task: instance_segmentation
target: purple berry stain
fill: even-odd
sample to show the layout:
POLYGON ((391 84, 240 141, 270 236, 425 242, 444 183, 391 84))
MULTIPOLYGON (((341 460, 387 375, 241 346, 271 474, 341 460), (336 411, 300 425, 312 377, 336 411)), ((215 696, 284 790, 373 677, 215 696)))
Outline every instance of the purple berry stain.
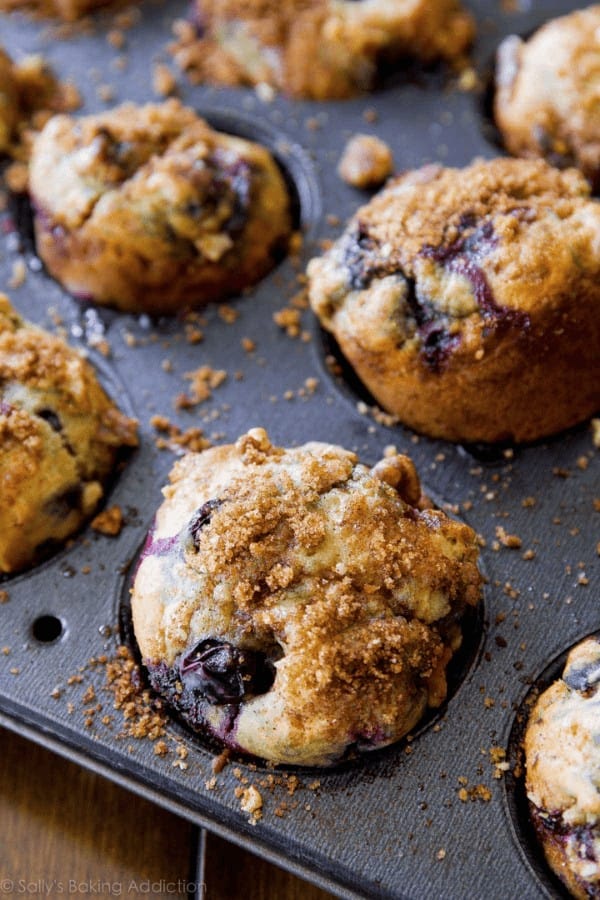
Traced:
POLYGON ((476 302, 482 315, 493 326, 504 325, 527 329, 530 325, 529 317, 523 312, 500 306, 496 303, 485 273, 480 265, 481 260, 498 246, 498 238, 494 231, 493 221, 487 220, 475 228, 476 220, 468 214, 462 216, 459 225, 459 231, 470 231, 467 236, 458 238, 449 245, 436 247, 424 246, 421 255, 437 262, 448 271, 462 276, 468 280, 472 286, 476 302))

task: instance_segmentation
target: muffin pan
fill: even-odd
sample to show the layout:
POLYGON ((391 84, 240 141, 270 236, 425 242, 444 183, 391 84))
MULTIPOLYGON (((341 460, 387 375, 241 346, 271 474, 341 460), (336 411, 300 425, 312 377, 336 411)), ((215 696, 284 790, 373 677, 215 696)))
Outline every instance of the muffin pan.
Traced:
MULTIPOLYGON (((307 311, 300 311, 302 337, 291 338, 273 319, 300 289, 297 277, 325 239, 332 239, 366 196, 344 184, 334 172, 346 139, 356 132, 375 133, 392 146, 398 171, 432 161, 463 166, 476 156, 497 156, 482 97, 494 48, 507 33, 527 34, 550 18, 576 7, 566 2, 469 2, 479 27, 473 58, 482 90, 459 91, 446 71, 406 71, 372 95, 340 103, 291 102, 282 97, 264 103, 253 90, 192 87, 181 77, 181 99, 222 129, 263 142, 274 151, 297 198, 303 245, 245 296, 201 311, 196 321, 134 317, 81 306, 46 275, 34 252, 25 217, 13 204, 1 215, 0 285, 23 315, 46 327, 64 327, 72 343, 87 349, 104 385, 126 413, 139 418, 141 443, 107 496, 106 506, 120 505, 127 524, 114 539, 86 529, 73 543, 33 570, 2 581, 0 679, 0 721, 344 897, 451 898, 561 897, 528 831, 518 773, 503 774, 502 750, 511 768, 518 762, 515 739, 520 708, 531 686, 561 653, 599 627, 596 590, 598 466, 589 423, 537 445, 511 448, 464 447, 417 437, 401 426, 389 426, 370 411, 372 402, 344 365, 331 365, 337 351, 307 311), (407 741, 329 770, 275 770, 235 760, 213 775, 214 750, 172 718, 166 729, 167 756, 157 755, 151 740, 118 737, 124 723, 106 687, 105 667, 88 665, 91 658, 114 655, 120 642, 133 644, 127 625, 128 580, 174 458, 171 452, 157 449, 152 416, 164 416, 184 430, 197 426, 214 442, 231 441, 252 426, 264 425, 275 442, 287 446, 313 439, 342 443, 372 465, 390 443, 413 457, 427 491, 473 526, 485 540, 481 560, 488 580, 479 623, 474 623, 446 706, 407 741), (205 365, 228 373, 207 401, 190 409, 175 409, 174 398, 190 389, 185 375, 205 365), (245 778, 263 798, 263 817, 254 825, 239 804, 245 778), (27 275, 20 287, 9 287, 23 260, 27 275), (188 749, 184 761, 174 751, 178 740, 188 749), (97 702, 103 707, 96 715, 83 712, 97 702), (193 328, 203 331, 203 340, 195 342, 193 328)), ((165 60, 171 20, 187 14, 187 3, 170 0, 168 4, 142 4, 139 23, 125 32, 127 46, 117 51, 105 40, 115 15, 99 14, 92 34, 80 31, 54 41, 55 26, 15 16, 0 16, 2 44, 15 56, 42 51, 60 76, 77 82, 89 113, 105 108, 97 89, 110 84, 116 101, 152 101, 151 66, 165 60)))

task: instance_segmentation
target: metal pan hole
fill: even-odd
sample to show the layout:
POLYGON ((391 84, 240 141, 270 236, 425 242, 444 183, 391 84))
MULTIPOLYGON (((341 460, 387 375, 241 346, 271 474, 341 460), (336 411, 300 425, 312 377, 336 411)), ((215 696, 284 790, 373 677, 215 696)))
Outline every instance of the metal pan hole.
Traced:
POLYGON ((40 643, 47 644, 53 643, 59 639, 64 633, 64 627, 62 622, 57 616, 50 614, 46 614, 38 617, 34 620, 31 630, 34 638, 40 643))

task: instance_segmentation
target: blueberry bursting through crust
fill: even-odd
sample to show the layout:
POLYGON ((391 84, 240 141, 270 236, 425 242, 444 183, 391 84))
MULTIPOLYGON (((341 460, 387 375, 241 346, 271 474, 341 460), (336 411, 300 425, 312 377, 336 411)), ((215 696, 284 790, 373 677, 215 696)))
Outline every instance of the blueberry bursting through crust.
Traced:
POLYGON ((323 327, 334 335, 340 349, 377 402, 411 428, 434 437, 464 442, 530 441, 556 433, 594 414, 600 405, 600 255, 597 238, 600 227, 600 205, 589 197, 589 184, 573 169, 561 172, 540 161, 500 159, 476 163, 462 170, 428 166, 395 178, 351 219, 344 233, 324 255, 309 262, 309 300, 323 327))
POLYGON ((372 749, 393 743, 413 728, 429 707, 440 706, 446 695, 446 666, 462 640, 460 620, 467 607, 476 605, 481 594, 475 534, 466 526, 448 519, 439 511, 422 508, 420 484, 412 462, 403 456, 387 457, 370 470, 351 453, 333 445, 312 443, 290 450, 272 446, 264 430, 256 428, 230 445, 186 456, 175 464, 131 590, 134 630, 151 684, 196 731, 215 737, 234 750, 284 764, 328 765, 351 751, 372 749))
POLYGON ((198 643, 192 651, 183 657, 180 666, 182 678, 189 689, 199 691, 210 703, 219 704, 239 703, 246 695, 259 694, 267 692, 275 678, 275 669, 263 653, 249 650, 241 650, 226 642, 213 639, 207 639, 198 643))

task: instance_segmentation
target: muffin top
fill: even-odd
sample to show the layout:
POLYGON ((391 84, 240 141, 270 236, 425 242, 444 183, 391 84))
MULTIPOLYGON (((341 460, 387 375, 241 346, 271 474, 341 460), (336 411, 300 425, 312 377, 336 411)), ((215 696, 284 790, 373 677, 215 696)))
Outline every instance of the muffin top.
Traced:
POLYGON ((352 218, 344 234, 323 257, 311 261, 308 268, 311 304, 324 326, 333 328, 336 317, 343 316, 365 348, 376 350, 382 340, 417 348, 425 364, 439 369, 461 331, 463 349, 479 341, 479 330, 511 323, 525 327, 551 296, 560 296, 577 284, 595 294, 600 264, 600 206, 589 198, 589 186, 577 170, 558 171, 542 161, 500 159, 476 162, 463 170, 430 165, 395 179, 352 218), (442 331, 449 341, 434 340, 442 331))
POLYGON ((548 22, 526 42, 515 36, 505 39, 498 53, 495 107, 496 118, 510 151, 525 156, 544 156, 557 165, 579 165, 592 181, 600 179, 600 5, 594 5, 548 22))
POLYGON ((192 110, 174 100, 140 107, 128 104, 102 114, 73 119, 67 116, 53 116, 36 142, 31 183, 34 199, 60 224, 69 229, 76 229, 93 217, 106 219, 138 231, 143 225, 151 237, 158 231, 170 235, 175 251, 183 252, 188 244, 212 260, 218 259, 233 245, 225 229, 235 227, 234 218, 242 219, 243 210, 239 207, 250 198, 244 195, 243 177, 249 178, 250 161, 246 163, 246 173, 238 157, 257 145, 216 132, 192 110))
POLYGON ((374 88, 380 66, 390 66, 401 57, 416 57, 426 62, 437 59, 456 60, 464 54, 473 37, 474 27, 473 19, 456 0, 414 0, 392 4, 384 0, 363 0, 359 3, 340 0, 197 0, 198 18, 202 26, 201 35, 178 49, 175 56, 182 67, 195 70, 197 77, 219 83, 269 84, 294 96, 321 100, 346 97, 374 88))

